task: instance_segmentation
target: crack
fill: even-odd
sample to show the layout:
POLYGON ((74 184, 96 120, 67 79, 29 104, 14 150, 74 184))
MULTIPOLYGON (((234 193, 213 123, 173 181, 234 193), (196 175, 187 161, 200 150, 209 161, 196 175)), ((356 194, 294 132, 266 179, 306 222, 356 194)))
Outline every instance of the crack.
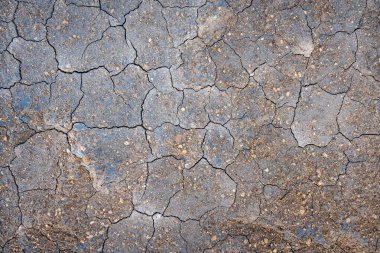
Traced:
POLYGON ((293 125, 295 120, 297 108, 300 101, 301 100, 302 92, 303 87, 308 87, 306 86, 302 86, 302 83, 299 91, 298 98, 296 104, 294 108, 294 112, 293 114, 292 121, 289 128, 290 128, 290 131, 293 137, 296 141, 298 146, 302 148, 299 144, 299 142, 296 137, 293 130, 293 125))
POLYGON ((106 235, 104 240, 103 241, 101 249, 101 252, 104 253, 106 242, 109 238, 109 230, 111 226, 111 225, 107 227, 106 231, 106 235))
MULTIPOLYGON (((234 192, 234 198, 233 203, 229 206, 231 207, 235 204, 237 197, 237 193, 238 183, 232 178, 230 174, 229 175, 226 169, 218 168, 214 166, 204 157, 202 157, 213 169, 222 171, 235 185, 235 188, 233 192, 234 192)), ((226 168, 232 164, 234 163, 232 161, 232 163, 227 165, 226 168)))
POLYGON ((18 186, 16 178, 13 172, 10 167, 9 165, 8 167, 6 167, 9 171, 12 177, 16 187, 17 195, 17 206, 19 210, 20 214, 20 224, 18 228, 21 228, 19 227, 23 226, 23 213, 20 205, 21 199, 19 185, 18 186))
POLYGON ((185 243, 186 245, 185 247, 186 253, 190 252, 189 251, 188 246, 189 248, 189 243, 184 237, 182 233, 182 228, 183 222, 181 221, 180 225, 180 229, 179 234, 182 239, 185 243))
MULTIPOLYGON (((248 76, 248 79, 245 85, 244 86, 244 87, 238 89, 243 89, 247 87, 249 85, 250 77, 251 76, 248 70, 245 68, 242 60, 241 57, 231 45, 224 40, 224 38, 222 38, 222 41, 233 51, 235 55, 239 58, 240 64, 241 67, 248 76)), ((252 3, 252 1, 254 0, 251 0, 251 5, 252 3)), ((237 88, 239 87, 234 87, 237 88)))
POLYGON ((199 30, 200 25, 198 21, 199 17, 199 10, 205 6, 207 5, 208 1, 209 0, 206 0, 204 4, 198 7, 196 13, 196 18, 195 20, 197 29, 196 32, 196 37, 200 38, 200 40, 204 43, 200 36, 199 35, 199 30))
POLYGON ((245 7, 241 10, 237 12, 237 16, 242 13, 246 10, 252 7, 253 3, 253 0, 250 0, 250 4, 249 5, 245 7))
MULTIPOLYGON (((145 252, 148 252, 148 248, 149 244, 153 238, 155 234, 156 230, 155 225, 154 215, 153 215, 151 216, 150 216, 152 220, 153 230, 152 234, 147 242, 146 246, 145 247, 145 252)), ((147 215, 147 214, 137 211, 138 212, 142 214, 147 215)))
MULTIPOLYGON (((182 182, 182 189, 177 190, 173 195, 169 198, 168 203, 164 209, 162 213, 162 216, 166 217, 174 217, 180 220, 181 221, 182 221, 179 217, 172 215, 168 215, 166 216, 165 213, 169 206, 171 202, 171 199, 176 195, 183 190, 184 190, 184 185, 183 187, 184 182, 182 182)), ((182 171, 183 173, 183 168, 182 171)))
POLYGON ((356 48, 354 54, 354 61, 346 68, 344 68, 344 70, 348 70, 349 69, 356 63, 357 59, 357 53, 359 49, 359 44, 358 37, 356 31, 358 29, 354 29, 356 30, 353 32, 355 34, 356 44, 356 48))
MULTIPOLYGON (((141 0, 137 6, 129 11, 127 13, 123 15, 124 20, 122 24, 120 25, 124 27, 125 30, 124 24, 125 25, 127 17, 128 16, 135 11, 138 10, 143 2, 142 0, 141 0)), ((101 0, 99 0, 99 3, 101 3, 101 0)), ((112 14, 111 16, 113 17, 112 14)), ((116 19, 115 16, 114 18, 116 19)))
POLYGON ((146 168, 147 172, 143 188, 144 188, 144 190, 142 196, 140 197, 140 201, 145 195, 147 186, 149 177, 150 176, 149 163, 146 163, 146 168))
MULTIPOLYGON (((14 37, 11 42, 4 51, 4 52, 8 52, 18 63, 18 68, 19 76, 20 76, 18 81, 14 82, 12 86, 11 84, 11 87, 7 88, 8 89, 12 88, 14 86, 23 79, 23 75, 21 65, 22 67, 22 61, 15 57, 15 55, 8 50, 8 48, 13 41, 14 37)), ((6 88, 1 88, 4 89, 6 88)))
MULTIPOLYGON (((156 0, 156 2, 157 2, 161 5, 160 14, 161 12, 161 17, 164 19, 165 23, 165 28, 167 33, 169 37, 171 42, 173 43, 174 40, 170 32, 169 31, 168 27, 169 25, 167 19, 166 19, 164 14, 163 11, 164 7, 161 3, 160 1, 156 0)), ((175 48, 174 46, 173 48, 175 48)))
POLYGON ((80 74, 80 86, 79 88, 82 94, 79 100, 77 105, 75 107, 70 114, 70 122, 71 126, 70 130, 72 129, 74 124, 73 121, 73 116, 76 111, 79 107, 80 106, 85 94, 83 90, 83 76, 84 75, 80 74))
POLYGON ((72 70, 74 71, 66 71, 60 68, 58 64, 57 70, 61 72, 67 74, 71 74, 75 73, 80 74, 85 74, 90 72, 96 70, 103 68, 104 69, 109 73, 111 72, 105 67, 107 66, 103 66, 103 65, 91 68, 84 71, 72 70))
MULTIPOLYGON (((130 126, 120 125, 104 127, 92 126, 88 126, 82 122, 75 122, 75 113, 81 104, 83 99, 86 94, 83 90, 83 74, 99 68, 104 68, 109 72, 105 66, 99 66, 99 67, 83 71, 76 71, 66 72, 60 69, 56 50, 49 40, 49 28, 48 23, 55 13, 55 7, 56 1, 54 1, 54 5, 49 17, 45 20, 46 32, 46 42, 53 48, 55 60, 57 63, 57 71, 67 74, 80 74, 81 78, 80 88, 81 96, 75 107, 70 113, 70 121, 71 125, 68 131, 61 131, 56 129, 36 130, 29 126, 27 122, 19 123, 27 126, 33 133, 24 141, 12 146, 13 150, 19 146, 29 141, 34 135, 49 131, 56 131, 64 134, 71 150, 71 146, 68 134, 73 128, 75 124, 82 124, 91 129, 113 129, 122 128, 133 129, 139 127, 144 128, 145 140, 148 144, 150 151, 153 157, 152 144, 148 137, 149 134, 165 124, 170 124, 184 130, 200 129, 205 130, 200 146, 202 150, 202 157, 197 160, 188 170, 198 165, 203 158, 212 168, 223 171, 235 184, 235 194, 232 206, 236 204, 237 198, 237 190, 239 186, 239 182, 235 181, 228 173, 229 166, 236 162, 236 158, 229 164, 224 169, 215 167, 205 157, 205 143, 208 132, 207 128, 211 123, 223 126, 229 133, 232 139, 233 145, 235 147, 235 139, 231 132, 232 129, 227 125, 232 118, 232 116, 223 124, 211 121, 209 109, 207 109, 211 100, 211 91, 209 92, 207 102, 203 107, 203 111, 208 117, 208 122, 204 127, 192 128, 186 128, 181 126, 181 122, 178 116, 180 108, 185 105, 185 90, 191 90, 197 93, 197 90, 190 88, 178 89, 173 81, 172 71, 176 66, 161 66, 157 68, 145 69, 140 65, 136 63, 138 56, 137 50, 127 38, 127 34, 125 26, 127 16, 132 12, 138 9, 143 2, 140 1, 138 6, 124 15, 124 21, 122 25, 112 26, 110 21, 110 26, 102 33, 101 37, 98 41, 102 39, 106 31, 111 27, 115 27, 122 26, 125 33, 125 42, 134 49, 135 53, 134 63, 127 64, 122 71, 130 65, 134 65, 139 67, 148 75, 149 71, 158 69, 163 67, 169 70, 171 84, 172 88, 182 93, 181 102, 177 108, 177 112, 178 124, 174 124, 169 122, 164 122, 150 131, 146 126, 146 122, 144 122, 144 106, 146 110, 145 100, 154 88, 151 80, 149 80, 153 87, 147 91, 141 105, 140 111, 141 123, 135 126, 130 126)), ((335 136, 340 135, 351 143, 356 139, 366 136, 380 136, 380 134, 363 133, 350 139, 342 133, 338 120, 341 114, 344 105, 351 89, 351 83, 347 91, 342 91, 334 93, 325 88, 321 87, 320 83, 306 84, 303 78, 300 82, 300 87, 297 100, 295 106, 291 106, 294 110, 289 130, 299 147, 298 141, 293 131, 298 105, 302 98, 302 89, 312 85, 316 85, 323 91, 331 95, 343 95, 342 101, 335 119, 338 128, 338 132, 335 136)), ((197 15, 196 19, 197 27, 197 35, 193 38, 188 38, 175 48, 178 48, 188 42, 198 38, 199 30, 199 19, 200 9, 209 3, 208 1, 198 7, 189 5, 183 6, 165 6, 159 0, 155 0, 161 5, 160 11, 162 16, 165 21, 165 26, 170 38, 174 39, 169 32, 169 24, 163 12, 164 8, 197 8, 197 15)), ((354 69, 364 76, 369 77, 375 81, 380 82, 375 75, 363 75, 358 68, 357 55, 359 48, 359 38, 360 32, 356 33, 360 29, 365 29, 360 27, 363 20, 362 16, 359 26, 352 32, 342 31, 338 31, 328 36, 333 36, 338 33, 350 34, 354 33, 356 40, 356 49, 354 55, 354 61, 343 71, 354 69)), ((107 229, 105 237, 102 243, 101 249, 103 252, 107 250, 105 247, 110 235, 109 231, 112 225, 130 217, 134 211, 151 217, 153 224, 153 232, 145 247, 145 251, 149 251, 149 245, 152 241, 156 231, 154 215, 161 214, 157 213, 149 215, 136 210, 132 201, 133 209, 129 215, 120 219, 115 222, 111 222, 111 225, 107 229)), ((62 173, 62 168, 59 174, 55 179, 55 189, 31 189, 20 192, 16 181, 17 181, 11 170, 11 167, 7 167, 10 171, 17 189, 18 200, 17 200, 21 218, 21 227, 23 220, 23 216, 20 204, 20 197, 22 193, 35 190, 46 191, 54 190, 55 194, 59 193, 62 173)), ((19 5, 19 1, 16 8, 12 22, 15 26, 17 37, 13 37, 6 50, 18 63, 18 69, 20 77, 18 81, 14 82, 12 86, 8 88, 0 88, 10 90, 12 101, 12 108, 14 112, 13 103, 14 100, 11 89, 17 84, 26 85, 20 82, 23 80, 21 68, 22 62, 11 53, 8 50, 15 38, 22 38, 19 34, 19 29, 14 22, 15 16, 19 5)), ((170 205, 174 203, 170 201, 180 192, 184 190, 184 167, 182 170, 182 188, 174 193, 170 198, 164 210, 161 215, 164 217, 172 217, 180 220, 180 235, 182 239, 186 244, 186 251, 188 251, 190 241, 186 241, 186 239, 182 232, 183 224, 184 221, 173 215, 164 215, 170 205)), ((348 155, 344 153, 347 160, 344 166, 344 170, 339 172, 336 178, 334 173, 335 184, 329 185, 325 185, 321 188, 335 186, 339 187, 342 194, 342 187, 340 184, 344 176, 348 173, 347 168, 353 163, 358 163, 364 161, 351 161, 348 155)), ((245 72, 256 81, 254 76, 257 69, 261 66, 268 63, 265 62, 256 67, 251 74, 245 67, 241 57, 236 51, 225 39, 223 34, 221 39, 216 42, 223 41, 239 58, 240 63, 245 72)), ((159 159, 166 157, 172 157, 178 160, 182 160, 174 155, 157 158, 153 158, 149 161, 143 163, 146 165, 147 173, 145 180, 145 187, 142 197, 145 196, 146 186, 150 177, 149 164, 159 159)), ((266 94, 262 84, 258 82, 264 96, 265 100, 269 101, 274 107, 274 115, 278 114, 278 109, 289 105, 288 104, 278 105, 266 94)), ((293 185, 288 189, 282 188, 275 184, 266 184, 265 180, 261 180, 265 183, 260 182, 263 190, 265 186, 269 185, 278 187, 285 191, 279 199, 284 200, 293 189, 297 183, 293 185)), ((306 21, 314 47, 316 38, 314 33, 316 28, 312 24, 307 14, 305 12, 306 21)), ((111 79, 113 84, 113 92, 122 99, 125 104, 131 107, 123 96, 117 92, 112 77, 120 73, 120 72, 115 75, 111 75, 111 79)), ((104 9, 100 0, 99 1, 99 6, 81 6, 100 9, 99 13, 103 11, 109 16, 114 17, 104 9)), ((226 238, 215 243, 211 248, 212 249, 216 247, 218 243, 226 240, 231 237, 239 236, 239 233, 228 233, 226 238)), ((237 16, 250 8, 255 7, 253 0, 251 0, 248 5, 238 12, 237 16)), ((276 126, 273 115, 270 123, 263 126, 268 125, 286 130, 287 129, 280 126, 276 126)), ((216 73, 213 85, 203 87, 199 90, 208 89, 213 86, 220 91, 215 85, 218 77, 216 73)), ((260 209, 259 216, 263 215, 262 210, 265 207, 262 199, 259 198, 260 203, 259 208, 260 209)), ((206 46, 206 50, 216 69, 217 69, 216 63, 209 53, 210 46, 206 46)), ((309 67, 310 60, 315 52, 315 47, 307 61, 306 71, 309 67)), ((253 160, 261 171, 262 177, 264 172, 256 158, 253 160)), ((10 241, 15 239, 15 237, 8 239, 1 248, 4 252, 5 247, 10 241)), ((376 238, 375 251, 378 250, 379 238, 376 238)), ((251 81, 249 77, 247 83, 243 88, 236 89, 245 89, 251 81)), ((52 95, 51 87, 52 83, 48 83, 50 87, 50 91, 49 102, 52 95)), ((302 150, 307 146, 314 147, 321 147, 311 144, 307 144, 302 150)), ((97 41, 94 41, 87 45, 82 55, 83 56, 88 46, 97 41)), ((314 194, 312 197, 312 206, 316 205, 315 204, 314 194)), ((201 217, 212 211, 217 207, 205 212, 201 217)), ((295 8, 299 3, 294 6, 284 8, 286 9, 295 8)), ((309 181, 315 185, 316 183, 309 177, 309 181)), ((182 62, 181 66, 184 64, 182 52, 181 55, 182 62)), ((38 41, 28 40, 24 41, 41 42, 45 40, 38 41)), ((200 219, 187 219, 194 220, 200 223, 200 219)), ((16 157, 14 157, 10 163, 11 165, 16 157)), ((80 6, 73 3, 68 5, 80 6)), ((364 105, 361 101, 353 100, 364 105)), ((312 216, 317 215, 313 210, 312 216)), ((306 246, 301 248, 308 250, 306 246)), ((242 234, 241 236, 247 237, 247 235, 242 234)), ((292 248, 292 252, 297 250, 292 248)), ((139 43, 136 40, 134 44, 139 43)), ((288 244, 292 247, 295 245, 288 244)), ((9 128, 5 128, 10 132, 9 128)), ((222 222, 230 222, 228 220, 222 222)), ((47 239, 52 240, 45 236, 47 239)), ((41 232, 43 238, 44 236, 41 232)))
POLYGON ((86 46, 81 55, 81 58, 82 60, 86 52, 88 47, 95 43, 101 41, 104 37, 104 35, 108 30, 109 29, 114 27, 110 25, 103 31, 102 32, 100 38, 96 39, 93 41, 92 41, 88 44, 86 46))
MULTIPOLYGON (((116 88, 115 83, 112 77, 113 77, 112 75, 110 79, 112 83, 112 90, 113 92, 116 96, 121 98, 125 106, 126 105, 129 109, 133 110, 133 109, 129 103, 127 103, 127 102, 123 96, 121 96, 123 95, 119 93, 114 89, 116 88)), ((121 73, 120 71, 119 75, 121 73)))

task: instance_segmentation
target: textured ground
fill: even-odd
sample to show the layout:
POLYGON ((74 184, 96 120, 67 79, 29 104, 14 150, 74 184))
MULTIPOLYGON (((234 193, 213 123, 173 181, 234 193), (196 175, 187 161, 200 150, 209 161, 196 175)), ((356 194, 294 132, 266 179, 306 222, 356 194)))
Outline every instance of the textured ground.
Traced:
POLYGON ((342 252, 380 252, 380 2, 376 0, 261 0, 55 0, 0 0, 0 252, 342 252))

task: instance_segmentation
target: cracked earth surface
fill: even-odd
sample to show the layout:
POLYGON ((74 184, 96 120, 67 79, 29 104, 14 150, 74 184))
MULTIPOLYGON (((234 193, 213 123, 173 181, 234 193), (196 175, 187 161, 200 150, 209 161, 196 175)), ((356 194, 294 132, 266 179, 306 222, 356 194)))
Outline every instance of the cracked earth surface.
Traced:
POLYGON ((325 252, 380 252, 380 2, 376 0, 133 0, 0 0, 0 252, 325 252))

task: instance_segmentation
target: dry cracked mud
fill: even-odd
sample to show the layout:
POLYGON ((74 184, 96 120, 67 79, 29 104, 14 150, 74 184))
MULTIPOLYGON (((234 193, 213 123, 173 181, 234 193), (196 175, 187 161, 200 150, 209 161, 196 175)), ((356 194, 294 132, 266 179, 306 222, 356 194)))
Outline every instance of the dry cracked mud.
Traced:
POLYGON ((232 252, 380 252, 380 0, 50 0, 0 0, 0 250, 5 253, 18 252, 232 252))

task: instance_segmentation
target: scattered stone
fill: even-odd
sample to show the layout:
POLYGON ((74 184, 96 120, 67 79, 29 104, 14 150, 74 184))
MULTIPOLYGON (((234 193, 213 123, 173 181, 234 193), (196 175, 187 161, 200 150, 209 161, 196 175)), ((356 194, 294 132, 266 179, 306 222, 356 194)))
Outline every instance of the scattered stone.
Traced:
POLYGON ((12 142, 11 141, 7 132, 7 128, 5 127, 0 127, 0 138, 1 136, 0 143, 0 149, 2 153, 2 154, 0 157, 0 166, 9 166, 9 164, 11 161, 14 155, 13 150, 14 147, 12 142))
POLYGON ((100 9, 99 2, 98 0, 65 0, 66 3, 70 5, 80 6, 83 7, 87 6, 88 7, 99 7, 100 9))
POLYGON ((0 89, 0 126, 2 133, 0 140, 4 151, 1 157, 1 159, 4 164, 0 166, 8 166, 9 159, 13 156, 13 151, 10 153, 4 152, 9 148, 13 148, 14 145, 17 145, 25 142, 34 132, 26 123, 21 121, 17 116, 14 109, 12 102, 12 95, 11 90, 7 89, 0 89))
POLYGON ((172 8, 177 7, 181 8, 192 7, 199 7, 205 4, 206 2, 206 0, 160 0, 161 4, 165 7, 169 7, 172 8))
POLYGON ((217 243, 212 249, 208 249, 204 251, 208 253, 215 252, 231 252, 240 251, 249 252, 253 250, 252 244, 248 244, 248 239, 244 236, 228 236, 227 239, 217 243))
POLYGON ((250 147, 261 127, 271 123, 275 112, 275 105, 266 98, 260 86, 252 82, 247 87, 241 90, 235 90, 232 94, 232 108, 234 108, 232 112, 232 118, 225 126, 231 133, 234 138, 234 147, 239 150, 250 147))
POLYGON ((14 13, 17 7, 17 1, 13 0, 5 0, 1 2, 2 10, 0 13, 0 19, 3 21, 7 22, 11 22, 14 16, 14 13))
POLYGON ((173 90, 172 82, 171 77, 170 71, 168 68, 162 67, 164 68, 160 68, 153 70, 149 71, 148 76, 150 81, 158 91, 166 93, 172 92, 173 90))
POLYGON ((55 81, 55 82, 50 85, 50 90, 49 103, 48 108, 45 108, 44 119, 45 124, 56 129, 66 132, 71 129, 72 125, 72 116, 75 111, 78 107, 84 93, 81 90, 81 86, 82 78, 80 74, 67 74, 59 72, 55 81))
POLYGON ((142 1, 140 0, 132 0, 124 1, 126 0, 120 1, 122 0, 100 0, 99 3, 102 10, 106 11, 106 12, 117 20, 117 24, 120 25, 124 23, 125 21, 125 16, 129 15, 132 12, 139 8, 140 5, 142 1))
POLYGON ((373 0, 270 1, 250 0, 55 0, 0 0, 0 252, 20 252, 373 252, 380 250, 379 229, 379 176, 380 138, 379 3, 373 0))
POLYGON ((116 223, 126 217, 130 216, 133 210, 132 195, 124 181, 120 183, 110 183, 105 185, 105 189, 97 192, 89 198, 86 209, 86 213, 89 217, 96 218, 105 219, 109 219, 111 222, 116 223))
POLYGON ((281 11, 278 17, 276 17, 276 34, 283 40, 288 44, 293 54, 299 54, 309 58, 314 50, 314 45, 313 41, 312 32, 310 28, 308 27, 307 18, 304 11, 300 8, 294 8, 292 9, 288 9, 281 11))
POLYGON ((334 34, 340 31, 343 31, 347 33, 353 33, 360 25, 362 16, 367 4, 361 1, 353 1, 349 4, 345 4, 339 1, 334 1, 330 2, 326 2, 318 8, 319 3, 313 2, 308 2, 302 3, 303 8, 305 12, 312 27, 316 29, 315 33, 322 35, 330 34, 334 34))
POLYGON ((273 125, 277 127, 280 127, 286 129, 290 129, 291 125, 293 121, 294 114, 295 108, 291 106, 284 106, 276 108, 276 112, 275 116, 273 120, 273 125))
POLYGON ((364 104, 359 101, 354 100, 348 97, 344 97, 343 104, 337 119, 341 133, 348 138, 352 140, 353 139, 359 137, 364 134, 370 134, 375 135, 380 134, 379 128, 377 127, 380 123, 380 117, 377 111, 376 106, 377 106, 375 101, 373 101, 368 104, 364 104))
POLYGON ((1 204, 3 208, 0 209, 0 217, 2 220, 2 225, 8 229, 2 229, 0 232, 0 244, 5 245, 8 241, 12 239, 17 229, 21 223, 21 215, 20 210, 18 206, 18 189, 11 172, 8 168, 4 167, 0 167, 0 196, 2 200, 1 204))
MULTIPOLYGON (((28 230, 22 229, 19 234, 21 238, 18 238, 18 245, 25 245, 29 248, 28 244, 35 242, 30 247, 34 249, 47 249, 51 251, 57 248, 70 248, 76 251, 98 251, 100 246, 104 241, 107 235, 107 230, 109 226, 109 222, 104 220, 94 219, 89 219, 85 213, 85 205, 84 201, 74 195, 59 194, 55 196, 54 191, 35 190, 37 191, 29 191, 22 194, 20 201, 20 206, 23 210, 23 224, 28 230), (49 234, 51 238, 41 237, 49 243, 46 245, 35 236, 30 238, 33 230, 39 231, 44 234, 49 234), (75 220, 68 217, 77 217, 75 220), (70 208, 65 207, 70 206, 70 208)), ((86 196, 79 196, 82 198, 86 196)))
POLYGON ((328 36, 316 46, 316 48, 311 56, 306 73, 304 84, 315 84, 319 82, 335 71, 339 71, 338 68, 348 69, 355 61, 355 53, 357 49, 357 42, 355 33, 349 34, 343 32, 339 32, 334 35, 328 36))
POLYGON ((45 82, 41 82, 30 86, 18 83, 18 84, 11 88, 11 91, 13 99, 13 108, 15 113, 19 119, 33 129, 38 130, 49 129, 45 125, 44 119, 44 115, 49 105, 49 101, 51 96, 51 86, 45 82))
POLYGON ((378 59, 378 48, 380 47, 379 38, 379 34, 375 31, 379 28, 378 15, 378 11, 370 11, 363 15, 362 24, 363 29, 359 29, 355 31, 355 33, 357 40, 357 47, 356 58, 354 64, 355 68, 361 70, 359 71, 365 75, 373 76, 378 82, 380 79, 380 65, 378 59))
POLYGON ((128 116, 126 117, 127 121, 127 125, 134 126, 142 124, 142 120, 141 116, 142 106, 146 97, 148 93, 153 87, 153 86, 149 81, 146 73, 142 69, 137 66, 129 65, 119 74, 111 77, 113 84, 114 93, 120 97, 127 106, 126 112, 128 116))
POLYGON ((318 84, 320 88, 327 92, 331 94, 340 94, 344 93, 348 91, 352 85, 352 80, 354 73, 353 69, 351 68, 347 70, 346 70, 342 68, 339 68, 334 71, 333 71, 326 75, 324 79, 320 80, 318 84))
POLYGON ((116 74, 123 70, 128 64, 132 63, 137 55, 131 43, 125 40, 125 30, 121 27, 110 27, 103 33, 101 39, 90 43, 86 47, 82 54, 82 58, 86 63, 86 69, 92 69, 96 68, 100 66, 104 66, 111 74, 116 74))
POLYGON ((262 87, 266 97, 275 103, 279 107, 286 105, 295 107, 297 103, 301 85, 297 77, 293 78, 283 74, 276 69, 265 64, 257 69, 255 73, 254 78, 262 87))
POLYGON ((349 149, 347 149, 345 153, 346 153, 350 161, 354 163, 357 162, 367 162, 374 163, 378 162, 378 158, 380 154, 380 149, 379 151, 378 147, 380 143, 380 135, 373 136, 371 135, 363 135, 363 136, 356 138, 351 141, 352 145, 349 149))
POLYGON ((189 221, 182 222, 181 225, 181 235, 187 243, 187 249, 189 252, 193 252, 202 251, 203 249, 210 248, 212 245, 211 239, 209 234, 204 230, 202 228, 199 223, 199 221, 191 220, 187 220, 189 221))
POLYGON ((231 93, 233 92, 227 91, 221 91, 217 88, 213 86, 210 90, 210 96, 209 101, 206 106, 206 110, 209 117, 211 121, 215 123, 224 124, 228 122, 231 119, 233 107, 232 109, 232 98, 231 93))

